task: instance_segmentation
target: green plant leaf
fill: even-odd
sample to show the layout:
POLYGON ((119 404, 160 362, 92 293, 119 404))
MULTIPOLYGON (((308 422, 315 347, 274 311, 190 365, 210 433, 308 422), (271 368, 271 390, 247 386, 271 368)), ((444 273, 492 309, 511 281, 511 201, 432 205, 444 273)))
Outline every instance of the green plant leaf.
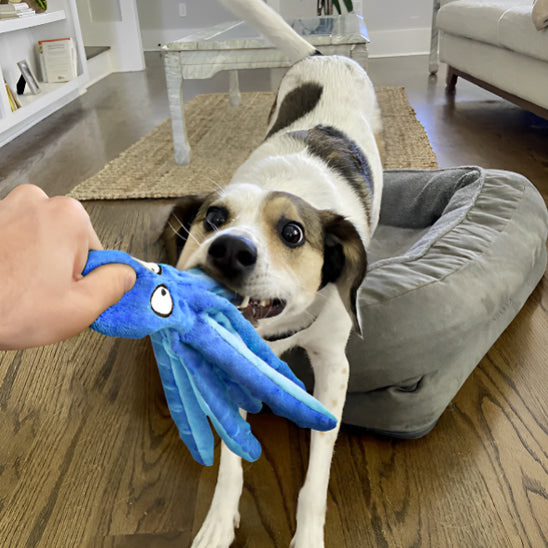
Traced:
POLYGON ((348 12, 352 12, 353 10, 353 4, 352 0, 343 0, 344 4, 347 9, 348 12))
POLYGON ((338 0, 332 0, 333 6, 335 7, 339 14, 341 14, 341 8, 338 0))

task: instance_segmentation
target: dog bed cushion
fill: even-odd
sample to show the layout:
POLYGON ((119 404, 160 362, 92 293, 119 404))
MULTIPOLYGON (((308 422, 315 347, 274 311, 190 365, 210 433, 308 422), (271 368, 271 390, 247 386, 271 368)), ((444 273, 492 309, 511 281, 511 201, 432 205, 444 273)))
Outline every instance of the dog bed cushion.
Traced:
MULTIPOLYGON (((471 167, 436 170, 386 170, 380 221, 368 253, 369 269, 358 295, 364 338, 352 334, 347 349, 351 373, 343 422, 394 437, 417 438, 429 432, 468 376, 518 312, 545 272, 547 258, 548 213, 542 197, 527 179, 515 173, 471 167)), ((298 375, 311 385, 313 380, 303 351, 294 351, 285 356, 298 375)))

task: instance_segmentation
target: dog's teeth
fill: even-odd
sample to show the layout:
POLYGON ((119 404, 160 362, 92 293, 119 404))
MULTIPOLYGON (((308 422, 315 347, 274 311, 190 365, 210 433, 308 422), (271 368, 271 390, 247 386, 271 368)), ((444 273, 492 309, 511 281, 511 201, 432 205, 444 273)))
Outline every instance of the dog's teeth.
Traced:
POLYGON ((250 298, 249 296, 245 296, 242 301, 240 305, 239 304, 239 308, 246 309, 249 304, 250 298))
POLYGON ((268 302, 266 299, 264 299, 260 301, 260 306, 264 307, 267 306, 268 302))

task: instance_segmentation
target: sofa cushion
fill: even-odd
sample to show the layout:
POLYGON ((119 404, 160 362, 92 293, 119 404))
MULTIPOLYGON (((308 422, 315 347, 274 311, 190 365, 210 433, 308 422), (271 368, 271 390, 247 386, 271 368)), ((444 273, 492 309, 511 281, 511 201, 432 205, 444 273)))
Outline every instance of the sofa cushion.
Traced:
POLYGON ((544 61, 548 61, 548 31, 537 32, 531 14, 531 4, 517 7, 508 10, 502 15, 499 21, 499 40, 501 45, 519 53, 534 57, 544 61))
POLYGON ((499 20, 507 10, 520 6, 527 7, 531 12, 531 0, 460 0, 447 3, 441 7, 437 15, 436 24, 439 29, 452 34, 469 38, 496 45, 500 45, 499 34, 499 20))
POLYGON ((472 39, 509 49, 528 56, 534 57, 543 61, 548 61, 548 32, 537 32, 532 17, 532 5, 530 0, 456 0, 443 5, 438 12, 436 23, 439 29, 448 33, 458 36, 472 39))

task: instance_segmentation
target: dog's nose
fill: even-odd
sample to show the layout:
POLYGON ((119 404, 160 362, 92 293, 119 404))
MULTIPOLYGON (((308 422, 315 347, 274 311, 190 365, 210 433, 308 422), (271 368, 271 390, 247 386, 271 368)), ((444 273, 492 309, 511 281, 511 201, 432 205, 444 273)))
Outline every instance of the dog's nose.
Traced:
POLYGON ((208 259, 221 273, 229 278, 234 278, 247 273, 252 270, 257 260, 257 249, 253 243, 245 237, 233 235, 224 235, 218 237, 210 246, 208 252, 208 259))

